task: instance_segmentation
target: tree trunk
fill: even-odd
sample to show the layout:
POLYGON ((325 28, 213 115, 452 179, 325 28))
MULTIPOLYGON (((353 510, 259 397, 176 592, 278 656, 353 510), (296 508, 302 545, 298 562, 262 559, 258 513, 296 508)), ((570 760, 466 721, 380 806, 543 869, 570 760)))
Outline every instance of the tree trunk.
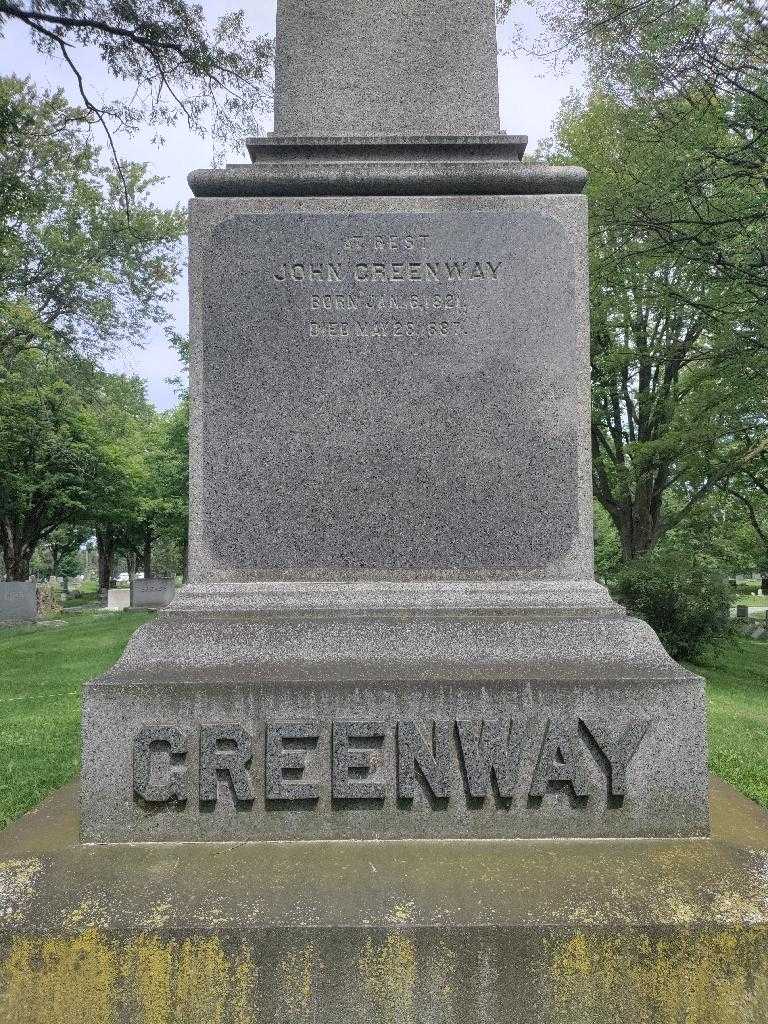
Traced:
POLYGON ((26 582, 29 578, 31 559, 34 549, 30 550, 17 534, 9 520, 4 520, 1 525, 2 531, 2 544, 5 567, 6 579, 13 582, 26 582))
POLYGON ((115 549, 115 538, 113 532, 108 530, 96 530, 96 534, 98 553, 98 564, 99 592, 102 596, 106 593, 110 586, 115 549))
POLYGON ((149 528, 145 528, 144 535, 143 553, 142 560, 145 580, 151 578, 152 574, 152 552, 153 536, 152 532, 149 528))
POLYGON ((126 563, 129 577, 129 581, 132 585, 137 569, 137 557, 135 551, 129 550, 126 554, 126 563))
POLYGON ((654 515, 647 506, 635 499, 623 506, 617 514, 609 510, 619 534, 623 561, 627 562, 640 557, 652 550, 662 535, 660 517, 654 515))

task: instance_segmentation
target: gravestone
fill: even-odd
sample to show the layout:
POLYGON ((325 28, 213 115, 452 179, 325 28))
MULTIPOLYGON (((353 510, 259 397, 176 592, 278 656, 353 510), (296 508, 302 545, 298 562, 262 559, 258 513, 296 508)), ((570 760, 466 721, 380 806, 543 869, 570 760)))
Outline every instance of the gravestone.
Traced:
POLYGON ((130 606, 136 608, 144 608, 155 609, 167 607, 171 603, 176 592, 175 578, 166 578, 154 577, 143 579, 134 579, 131 584, 130 591, 130 606))
POLYGON ((129 588, 122 587, 110 587, 107 592, 107 611, 121 611, 131 607, 131 592, 129 588))
POLYGON ((736 605, 736 619, 749 619, 749 606, 745 605, 736 605))
POLYGON ((594 580, 585 180, 582 169, 522 164, 525 139, 499 131, 492 0, 450 6, 443 0, 278 0, 275 135, 247 141, 251 163, 190 175, 191 403, 190 460, 190 582, 133 637, 119 663, 85 688, 78 845, 71 796, 63 793, 12 832, 0 873, 0 1007, 32 1024, 62 1020, 331 1022, 613 1024, 765 1020, 768 1015, 768 894, 764 867, 768 822, 754 806, 716 785, 710 834, 703 680, 672 662, 648 625, 627 615, 594 580))
POLYGON ((33 621, 37 618, 37 591, 35 582, 0 582, 0 622, 33 621))
POLYGON ((283 0, 278 11, 275 135, 248 143, 252 163, 190 175, 191 423, 190 581, 155 622, 140 629, 117 667, 89 686, 85 701, 82 834, 87 841, 176 841, 546 837, 701 836, 708 832, 705 717, 702 681, 672 662, 649 627, 627 615, 593 579, 585 176, 578 168, 523 165, 524 138, 499 132, 492 2, 476 0, 457 9, 434 3, 332 5, 283 0))

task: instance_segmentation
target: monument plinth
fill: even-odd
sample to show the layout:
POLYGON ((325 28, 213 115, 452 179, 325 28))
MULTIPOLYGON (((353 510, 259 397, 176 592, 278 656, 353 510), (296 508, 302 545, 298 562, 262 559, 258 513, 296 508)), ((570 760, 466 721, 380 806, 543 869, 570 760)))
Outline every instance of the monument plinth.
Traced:
POLYGON ((245 1020, 537 1024, 757 1024, 767 1017, 765 817, 719 787, 715 838, 709 835, 704 684, 669 658, 649 626, 627 615, 593 579, 585 171, 522 164, 525 138, 499 132, 492 2, 279 0, 275 136, 247 141, 252 163, 190 174, 191 416, 190 581, 154 620, 137 631, 119 664, 86 688, 79 846, 68 795, 60 796, 13 831, 4 881, 5 1005, 12 1020, 244 1024, 245 1020))

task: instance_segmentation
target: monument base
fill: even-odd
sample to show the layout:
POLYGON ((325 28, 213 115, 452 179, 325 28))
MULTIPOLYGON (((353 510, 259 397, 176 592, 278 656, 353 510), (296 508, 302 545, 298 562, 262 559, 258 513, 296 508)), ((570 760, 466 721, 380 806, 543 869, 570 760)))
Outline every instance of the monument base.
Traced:
POLYGON ((78 844, 75 786, 60 791, 2 835, 0 874, 0 1020, 9 1024, 212 1024, 241 1024, 257 1020, 346 1024, 681 1024, 762 1024, 768 1017, 768 816, 721 782, 712 783, 712 838, 699 840, 421 841, 88 846, 78 844))
POLYGON ((672 662, 648 624, 627 616, 595 582, 491 581, 312 583, 286 581, 184 588, 170 607, 136 632, 119 664, 86 687, 83 724, 82 837, 87 842, 115 842, 275 840, 688 837, 708 834, 704 681, 672 662))

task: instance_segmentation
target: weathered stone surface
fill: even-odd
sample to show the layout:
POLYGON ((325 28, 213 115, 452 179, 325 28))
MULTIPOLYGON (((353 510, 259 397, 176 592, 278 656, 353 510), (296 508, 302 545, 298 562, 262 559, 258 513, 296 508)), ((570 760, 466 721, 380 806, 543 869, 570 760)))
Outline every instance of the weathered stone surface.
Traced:
POLYGON ((398 160, 386 159, 352 160, 327 162, 309 158, 305 160, 261 160, 251 165, 234 165, 224 169, 208 169, 193 171, 187 178, 195 196, 210 197, 301 196, 500 195, 578 194, 583 190, 587 175, 580 167, 524 165, 512 160, 458 158, 429 160, 413 159, 406 149, 398 160))
POLYGON ((174 578, 164 578, 155 577, 146 579, 133 579, 130 590, 130 605, 135 608, 160 608, 167 607, 174 598, 176 591, 176 582, 174 578))
POLYGON ((445 0, 348 0, 332 4, 319 0, 278 0, 275 81, 275 133, 291 136, 485 135, 499 131, 495 14, 494 0, 470 0, 458 5, 445 0))
MULTIPOLYGON (((325 162, 329 174, 333 172, 333 164, 340 162, 356 162, 361 173, 365 170, 359 163, 388 161, 400 163, 405 159, 428 163, 463 160, 486 160, 503 161, 513 167, 519 167, 524 155, 528 140, 527 136, 502 133, 493 135, 451 136, 426 135, 422 136, 389 135, 381 137, 287 136, 271 134, 265 137, 246 138, 246 148, 253 163, 266 162, 273 163, 319 161, 325 162)), ((550 167, 555 172, 563 168, 550 167)))
POLYGON ((479 576, 589 579, 592 575, 592 503, 589 467, 589 395, 584 198, 578 196, 525 197, 260 200, 197 200, 192 202, 193 392, 206 397, 193 405, 191 563, 194 580, 479 576))
POLYGON ((236 614, 174 607, 137 632, 119 666, 87 687, 84 718, 83 835, 88 841, 269 839, 703 835, 707 833, 705 711, 702 681, 671 662, 647 625, 625 617, 614 604, 612 614, 556 617, 542 609, 524 611, 363 609, 305 611, 295 606, 236 614))
POLYGON ((37 617, 37 601, 36 586, 34 582, 0 582, 0 621, 34 621, 37 617))
POLYGON ((616 841, 443 842, 435 841, 281 843, 85 846, 78 844, 74 786, 62 791, 0 836, 0 1018, 9 1024, 160 1024, 241 1024, 248 1020, 367 1024, 464 1024, 681 1024, 763 1024, 768 1017, 768 820, 764 812, 719 782, 712 789, 713 837, 704 840, 616 841))
POLYGON ((119 611, 127 609, 131 606, 131 592, 130 588, 122 588, 117 587, 111 588, 107 591, 107 610, 112 611, 119 611))

